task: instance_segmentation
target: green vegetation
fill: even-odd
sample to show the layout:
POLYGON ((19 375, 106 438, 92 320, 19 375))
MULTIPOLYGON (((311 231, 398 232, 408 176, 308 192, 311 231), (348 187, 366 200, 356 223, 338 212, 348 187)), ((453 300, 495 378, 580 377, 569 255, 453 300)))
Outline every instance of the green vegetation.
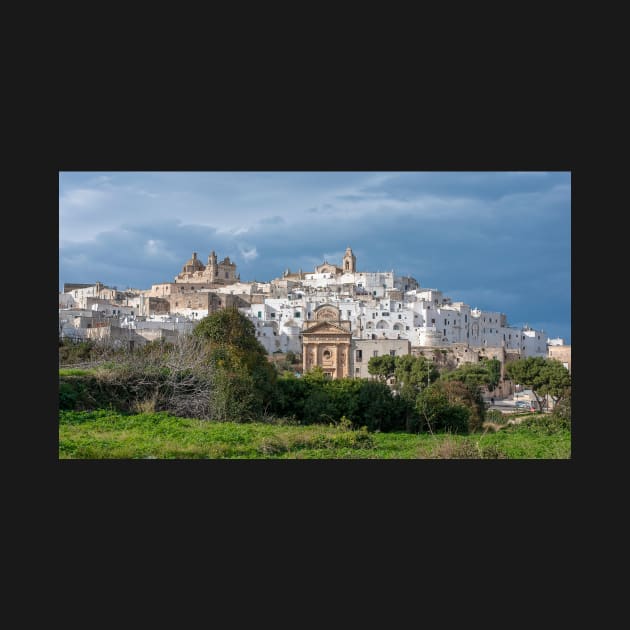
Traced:
POLYGON ((560 361, 553 359, 548 359, 540 357, 529 357, 507 364, 506 371, 510 378, 515 382, 530 388, 533 392, 538 404, 538 408, 542 409, 542 400, 547 394, 551 396, 556 404, 566 397, 570 396, 571 378, 570 374, 560 361))
POLYGON ((88 369, 71 368, 59 370, 60 441, 59 452, 61 458, 384 458, 451 458, 570 457, 570 388, 556 365, 538 365, 513 368, 521 376, 537 375, 537 391, 557 395, 558 404, 552 414, 527 415, 520 425, 511 424, 504 416, 485 412, 480 386, 497 386, 500 364, 490 361, 441 371, 423 356, 381 357, 370 359, 369 370, 377 379, 328 379, 320 367, 300 376, 285 368, 300 360, 294 355, 269 357, 255 336, 254 325, 236 309, 224 309, 202 320, 189 335, 172 342, 155 341, 133 351, 122 348, 106 350, 89 345, 74 344, 68 351, 78 358, 88 351, 99 360, 88 369), (394 378, 393 387, 385 381, 394 378))
POLYGON ((461 382, 474 387, 478 387, 485 385, 491 390, 498 386, 500 378, 500 361, 495 359, 487 360, 487 359, 479 363, 465 363, 459 366, 454 370, 441 375, 444 380, 453 380, 461 382))
POLYGON ((364 429, 352 430, 345 421, 337 425, 296 426, 291 424, 254 422, 250 423, 211 422, 175 417, 165 413, 155 413, 127 415, 114 411, 98 410, 89 412, 61 411, 59 421, 59 458, 64 459, 154 459, 222 458, 287 459, 297 458, 334 459, 374 459, 459 458, 472 459, 551 458, 565 459, 570 457, 570 431, 558 426, 550 433, 548 428, 521 425, 509 427, 493 434, 452 435, 448 434, 371 433, 364 429))
POLYGON ((63 369, 59 369, 59 377, 76 376, 87 376, 91 374, 90 370, 83 369, 69 368, 65 368, 63 369))
POLYGON ((358 379, 347 379, 327 380, 321 369, 315 369, 300 378, 287 374, 278 379, 275 398, 269 410, 278 416, 291 418, 304 424, 339 422, 345 416, 355 428, 365 426, 371 431, 404 430, 407 407, 405 401, 393 395, 389 387, 383 382, 358 379))

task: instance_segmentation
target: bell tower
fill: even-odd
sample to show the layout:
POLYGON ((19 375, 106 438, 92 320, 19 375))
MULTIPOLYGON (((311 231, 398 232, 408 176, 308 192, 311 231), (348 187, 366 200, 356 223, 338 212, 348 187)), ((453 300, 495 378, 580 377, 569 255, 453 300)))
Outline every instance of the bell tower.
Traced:
POLYGON ((352 273, 356 272, 356 257, 353 253, 351 248, 349 246, 344 254, 343 261, 343 273, 353 272, 352 273))
POLYGON ((208 257, 207 274, 210 278, 211 283, 218 275, 218 267, 216 254, 213 249, 208 257))

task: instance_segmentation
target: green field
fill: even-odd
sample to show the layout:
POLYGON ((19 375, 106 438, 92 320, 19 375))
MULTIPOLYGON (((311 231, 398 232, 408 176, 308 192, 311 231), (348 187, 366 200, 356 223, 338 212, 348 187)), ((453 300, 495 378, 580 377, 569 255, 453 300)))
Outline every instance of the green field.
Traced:
POLYGON ((398 433, 369 433, 365 430, 351 430, 346 427, 321 425, 299 426, 287 424, 211 422, 175 417, 163 412, 127 415, 116 411, 98 410, 94 411, 59 411, 59 459, 66 459, 306 459, 410 459, 423 458, 488 459, 570 459, 571 434, 567 429, 553 430, 520 426, 512 426, 494 433, 463 436, 398 433))

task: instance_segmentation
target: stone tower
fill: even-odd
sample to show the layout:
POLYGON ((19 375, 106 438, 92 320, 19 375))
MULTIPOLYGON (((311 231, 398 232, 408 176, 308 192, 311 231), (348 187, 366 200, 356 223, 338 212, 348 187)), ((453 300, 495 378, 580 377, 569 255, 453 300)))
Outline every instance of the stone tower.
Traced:
POLYGON ((208 275, 211 281, 218 276, 218 267, 216 254, 213 249, 208 257, 207 272, 207 277, 208 275))
POLYGON ((356 257, 353 253, 351 248, 349 246, 344 254, 343 261, 343 273, 352 272, 352 273, 356 272, 356 257))

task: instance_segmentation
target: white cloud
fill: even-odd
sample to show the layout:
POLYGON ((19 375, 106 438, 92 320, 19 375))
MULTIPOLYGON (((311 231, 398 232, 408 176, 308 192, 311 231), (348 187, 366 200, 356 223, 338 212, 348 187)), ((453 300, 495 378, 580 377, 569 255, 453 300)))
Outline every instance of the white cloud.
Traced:
POLYGON ((108 193, 103 191, 89 188, 79 188, 75 189, 72 189, 63 194, 60 200, 60 208, 62 204, 69 206, 84 208, 94 207, 103 201, 108 197, 108 193))
POLYGON ((160 242, 156 240, 150 239, 145 244, 144 250, 147 255, 154 256, 158 255, 160 252, 160 242))
POLYGON ((257 258, 258 254, 257 250, 255 246, 249 249, 245 249, 245 248, 239 245, 239 250, 241 255, 246 262, 248 262, 257 258))

